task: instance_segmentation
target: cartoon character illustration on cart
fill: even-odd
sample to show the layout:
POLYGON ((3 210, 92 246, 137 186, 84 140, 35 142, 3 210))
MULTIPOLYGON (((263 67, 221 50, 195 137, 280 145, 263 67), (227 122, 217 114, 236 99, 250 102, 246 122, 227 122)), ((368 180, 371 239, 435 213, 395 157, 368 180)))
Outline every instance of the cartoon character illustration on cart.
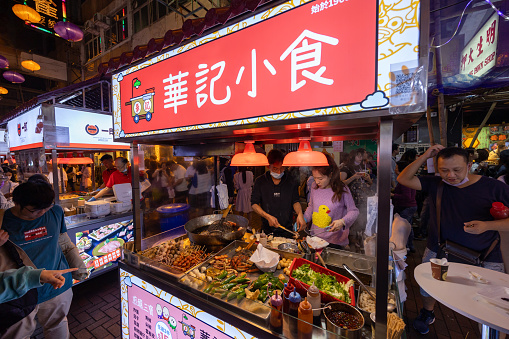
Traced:
POLYGON ((157 318, 159 319, 163 319, 163 310, 161 305, 159 304, 157 304, 156 307, 157 318))
POLYGON ((166 321, 168 321, 170 317, 169 311, 167 307, 164 307, 163 310, 163 316, 162 318, 166 321))
POLYGON ((132 79, 132 93, 130 101, 125 103, 126 106, 131 106, 131 110, 133 119, 136 124, 139 123, 140 119, 146 119, 147 122, 151 120, 154 112, 154 101, 155 89, 154 87, 147 89, 145 89, 145 93, 139 96, 134 97, 134 88, 138 89, 141 85, 141 81, 137 78, 132 79))
POLYGON ((184 320, 188 320, 187 316, 184 313, 182 316, 182 321, 178 321, 182 324, 182 330, 184 335, 190 337, 190 339, 194 339, 196 330, 195 326, 191 325, 188 325, 188 324, 184 322, 184 320))

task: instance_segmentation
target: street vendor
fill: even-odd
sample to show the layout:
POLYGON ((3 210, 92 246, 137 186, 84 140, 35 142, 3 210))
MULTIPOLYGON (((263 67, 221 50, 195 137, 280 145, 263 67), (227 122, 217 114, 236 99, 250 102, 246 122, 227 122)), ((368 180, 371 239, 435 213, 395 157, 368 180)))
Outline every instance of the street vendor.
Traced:
POLYGON ((285 169, 283 165, 284 154, 279 150, 273 149, 268 154, 269 171, 257 178, 254 185, 251 197, 251 202, 253 210, 262 217, 262 230, 267 234, 272 233, 276 236, 291 237, 290 233, 277 228, 282 227, 292 231, 293 219, 293 213, 297 213, 297 221, 298 227, 305 227, 305 222, 299 200, 298 183, 289 176, 285 174, 285 169))
POLYGON ((96 190, 99 191, 105 188, 107 183, 108 183, 110 177, 113 172, 117 171, 117 170, 114 163, 113 157, 109 154, 105 154, 100 158, 101 164, 107 168, 102 172, 103 184, 96 190))
MULTIPOLYGON (((501 182, 491 178, 469 173, 470 167, 467 150, 455 147, 444 148, 440 145, 433 145, 424 154, 405 168, 398 177, 398 182, 407 187, 429 193, 430 205, 429 235, 422 261, 427 262, 437 257, 441 246, 446 240, 481 254, 482 267, 493 270, 503 272, 504 268, 500 247, 498 231, 509 230, 509 219, 495 220, 489 212, 493 202, 499 202, 509 206, 509 187, 501 182), (420 167, 430 158, 437 156, 437 167, 439 176, 429 176, 419 177, 415 176, 420 167), (437 208, 437 201, 440 201, 440 229, 438 223, 437 208)), ((435 300, 421 288, 421 294, 423 298, 423 306, 418 317, 414 321, 413 326, 419 333, 424 334, 429 333, 429 327, 436 319, 433 311, 435 300)))
MULTIPOLYGON (((349 189, 340 178, 340 171, 334 160, 331 156, 326 154, 327 159, 329 166, 312 167, 312 173, 314 180, 310 192, 310 200, 304 215, 305 220, 309 220, 311 224, 311 234, 319 237, 329 242, 331 246, 341 248, 349 243, 348 237, 350 228, 357 218, 359 213, 349 189)), ((303 226, 299 231, 305 230, 303 226)))
POLYGON ((115 165, 118 171, 114 171, 110 176, 105 188, 98 192, 95 196, 87 201, 94 201, 112 192, 113 186, 117 184, 130 183, 132 182, 131 179, 130 167, 128 165, 129 163, 127 159, 123 157, 119 157, 115 159, 115 165))

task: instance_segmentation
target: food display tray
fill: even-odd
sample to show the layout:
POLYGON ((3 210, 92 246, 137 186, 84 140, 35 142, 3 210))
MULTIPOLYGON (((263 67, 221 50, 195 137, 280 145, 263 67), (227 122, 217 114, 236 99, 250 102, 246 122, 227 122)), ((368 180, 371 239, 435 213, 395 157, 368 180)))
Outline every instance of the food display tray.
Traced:
POLYGON ((115 223, 115 228, 114 228, 109 232, 105 234, 100 237, 96 236, 95 233, 100 230, 107 227, 111 226, 112 225, 107 225, 103 226, 92 232, 87 236, 97 241, 101 241, 112 234, 119 230, 121 228, 125 226, 124 224, 120 223, 115 223))
MULTIPOLYGON (((298 258, 294 259, 290 267, 290 274, 292 275, 294 270, 305 264, 309 264, 312 270, 324 274, 330 275, 335 277, 337 281, 341 283, 347 283, 350 279, 330 270, 302 258, 298 258)), ((311 286, 294 278, 290 275, 289 282, 295 286, 297 291, 302 295, 305 295, 307 290, 311 286)), ((338 301, 343 302, 343 301, 321 291, 320 291, 322 303, 326 303, 338 301)), ((354 286, 350 286, 349 295, 351 299, 350 305, 355 306, 355 291, 354 286)))
MULTIPOLYGON (((144 270, 158 275, 162 274, 172 281, 176 281, 184 276, 188 272, 200 265, 196 265, 184 272, 177 270, 170 266, 163 264, 134 252, 134 242, 128 242, 123 245, 123 254, 125 263, 138 269, 144 270)), ((158 245, 165 241, 173 239, 178 240, 186 240, 191 244, 186 234, 178 237, 170 237, 166 238, 162 237, 157 237, 158 239, 152 239, 158 245)), ((147 248, 154 247, 152 246, 148 246, 147 248)))
MULTIPOLYGON (((194 283, 199 285, 198 289, 195 289, 199 295, 206 299, 213 300, 213 303, 229 310, 233 310, 237 314, 241 313, 246 317, 254 316, 260 319, 268 325, 270 313, 270 308, 268 305, 269 298, 263 303, 259 301, 255 301, 244 298, 241 302, 237 302, 236 299, 228 301, 203 292, 204 289, 208 286, 209 282, 204 282, 199 279, 190 276, 188 271, 185 276, 179 279, 181 283, 193 288, 191 285, 194 283), (249 312, 253 309, 257 309, 257 312, 249 312)), ((242 241, 236 240, 224 248, 215 255, 194 268, 199 270, 203 267, 210 267, 210 262, 215 256, 226 255, 230 258, 237 254, 236 250, 239 246, 245 248, 248 244, 242 241)), ((270 249, 272 251, 276 252, 280 255, 280 259, 283 258, 292 259, 301 257, 300 255, 288 252, 270 249)), ((259 271, 254 273, 247 273, 247 278, 251 279, 251 281, 255 281, 263 272, 259 271)), ((283 269, 274 271, 274 276, 278 276, 279 274, 283 274, 283 269)), ((256 248, 254 244, 251 249, 253 250, 256 248)))

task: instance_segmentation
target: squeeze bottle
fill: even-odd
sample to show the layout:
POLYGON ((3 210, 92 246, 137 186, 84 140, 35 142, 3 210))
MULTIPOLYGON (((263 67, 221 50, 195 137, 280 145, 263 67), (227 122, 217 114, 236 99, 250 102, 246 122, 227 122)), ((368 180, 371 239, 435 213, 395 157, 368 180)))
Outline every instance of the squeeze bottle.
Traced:
POLYGON ((284 284, 283 297, 283 313, 288 314, 289 312, 289 297, 294 288, 294 287, 290 282, 284 284))
MULTIPOLYGON (((317 287, 313 283, 311 287, 308 290, 307 297, 307 301, 311 304, 312 308, 313 309, 317 309, 321 307, 321 296, 317 287)), ((313 310, 313 323, 316 325, 321 325, 320 317, 321 313, 321 310, 313 310)))
POLYGON ((282 333, 282 326, 283 322, 282 313, 283 300, 281 296, 277 294, 279 293, 276 289, 275 295, 272 296, 270 300, 271 305, 270 322, 270 326, 273 331, 280 333, 282 333))
POLYGON ((301 297, 299 293, 297 292, 296 291, 294 286, 294 290, 291 294, 290 292, 289 301, 289 316, 290 314, 289 320, 290 330, 292 333, 296 333, 298 328, 298 313, 299 305, 301 301, 301 297))
POLYGON ((266 247, 267 245, 267 237, 263 230, 261 234, 260 233, 260 238, 259 242, 262 246, 266 247))
POLYGON ((298 327, 298 338, 311 338, 312 328, 313 316, 312 305, 308 302, 306 297, 300 304, 298 310, 298 320, 299 318, 298 327))

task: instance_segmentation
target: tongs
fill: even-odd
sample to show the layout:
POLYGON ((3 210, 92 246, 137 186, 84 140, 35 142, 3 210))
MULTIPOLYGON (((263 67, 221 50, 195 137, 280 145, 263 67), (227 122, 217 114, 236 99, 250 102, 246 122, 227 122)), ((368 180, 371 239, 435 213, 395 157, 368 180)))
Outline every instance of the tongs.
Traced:
POLYGON ((279 225, 275 228, 277 228, 281 229, 290 233, 295 237, 300 237, 299 233, 297 232, 292 231, 280 225, 279 225))

